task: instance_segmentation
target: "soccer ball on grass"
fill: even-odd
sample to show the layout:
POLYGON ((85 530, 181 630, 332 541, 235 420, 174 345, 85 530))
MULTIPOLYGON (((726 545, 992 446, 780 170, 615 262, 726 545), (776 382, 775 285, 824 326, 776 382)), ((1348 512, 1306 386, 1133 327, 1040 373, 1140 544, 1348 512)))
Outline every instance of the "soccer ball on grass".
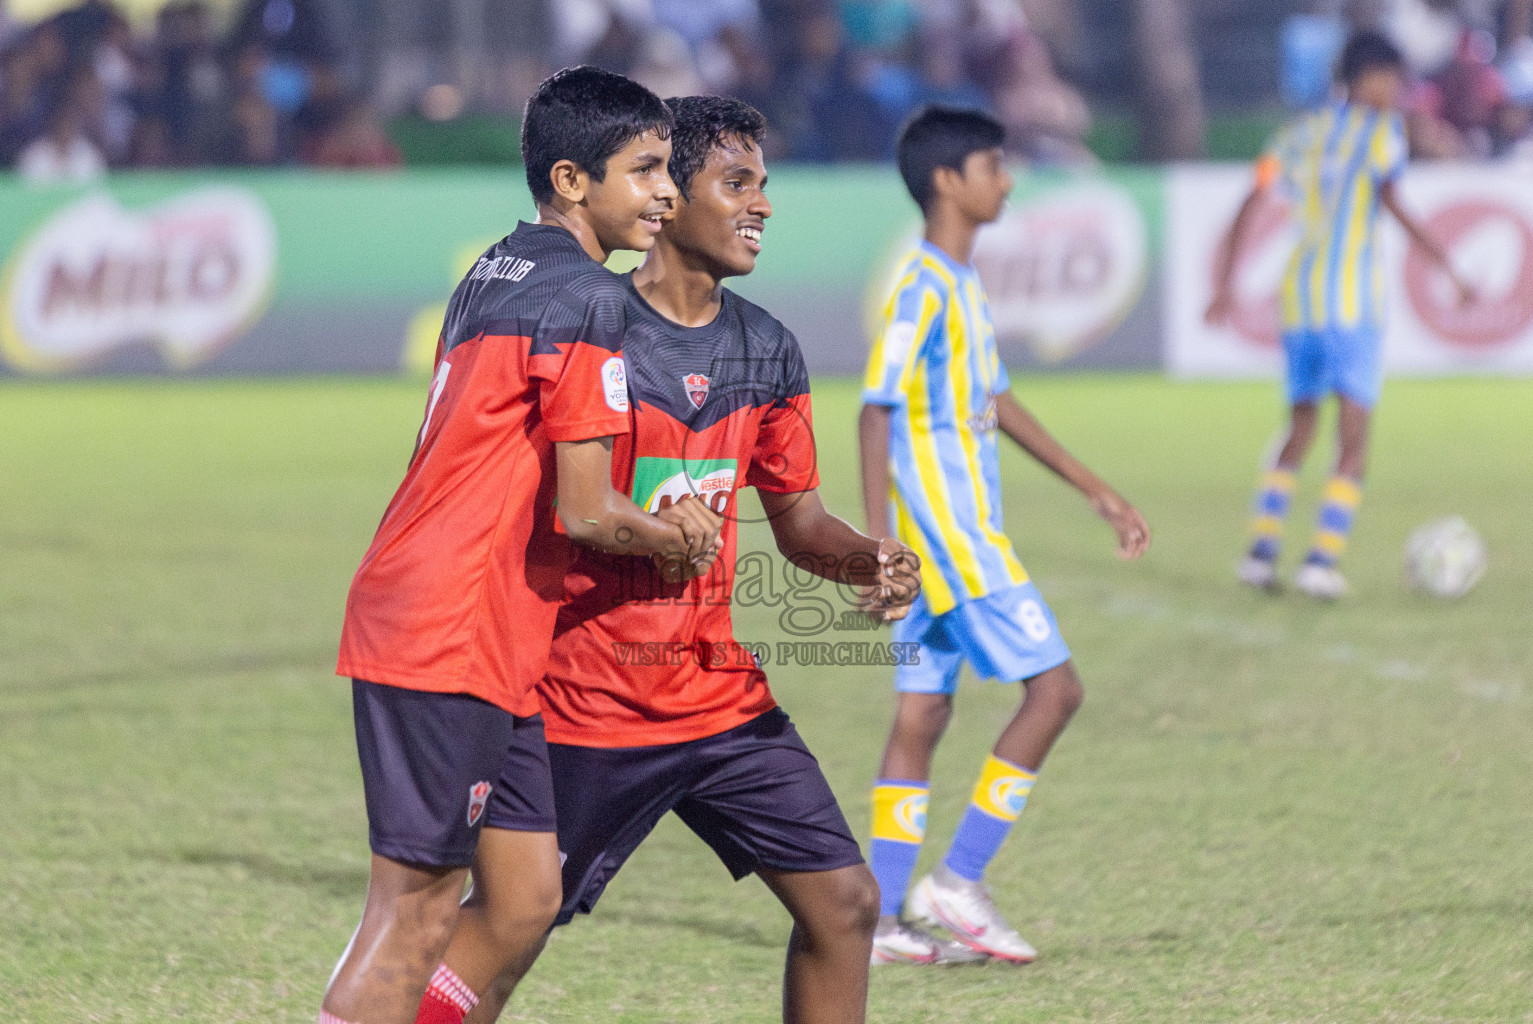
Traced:
POLYGON ((1442 598, 1458 598, 1468 593, 1484 574, 1486 560, 1484 546, 1479 536, 1461 517, 1453 516, 1422 526, 1411 535, 1406 544, 1405 567, 1407 583, 1414 589, 1442 598))

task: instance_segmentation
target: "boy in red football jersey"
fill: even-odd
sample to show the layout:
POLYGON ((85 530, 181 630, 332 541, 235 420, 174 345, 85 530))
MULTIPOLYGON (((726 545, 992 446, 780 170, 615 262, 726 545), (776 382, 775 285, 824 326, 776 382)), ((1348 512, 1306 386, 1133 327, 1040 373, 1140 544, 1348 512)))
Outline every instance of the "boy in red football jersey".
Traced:
MULTIPOLYGON (((562 922, 591 911, 608 881, 668 811, 674 812, 712 848, 736 879, 756 872, 794 917, 784 977, 784 1020, 850 1024, 863 1020, 878 890, 820 767, 772 695, 756 658, 734 638, 730 610, 736 556, 735 503, 741 486, 756 487, 781 552, 803 568, 846 584, 875 587, 874 611, 897 619, 918 591, 919 565, 901 544, 865 536, 826 510, 819 496, 806 367, 794 335, 767 312, 722 287, 724 279, 752 272, 770 209, 760 144, 766 122, 748 105, 714 96, 667 100, 677 119, 670 168, 683 199, 642 267, 631 278, 626 350, 633 407, 630 433, 616 439, 613 473, 641 508, 657 513, 695 495, 725 519, 719 558, 708 575, 678 585, 659 578, 648 561, 584 550, 570 571, 546 678, 540 687, 548 731, 563 872, 562 922)), ((417 1024, 493 1021, 533 958, 526 956, 487 989, 458 990, 456 1001, 424 1002, 417 1024)), ((485 925, 505 912, 475 889, 442 969, 458 972, 481 955, 485 925)))
POLYGON ((612 437, 629 430, 629 401, 622 347, 627 291, 601 264, 614 248, 649 249, 677 193, 667 174, 672 116, 654 95, 628 79, 592 68, 575 68, 551 76, 528 103, 521 142, 539 222, 521 225, 477 260, 450 300, 416 452, 353 582, 347 605, 337 672, 353 678, 354 712, 373 854, 368 895, 361 923, 328 986, 320 1021, 407 1024, 428 988, 451 992, 460 980, 435 971, 454 928, 467 867, 477 866, 481 885, 506 908, 489 977, 540 941, 559 904, 559 863, 546 747, 534 684, 543 675, 573 541, 631 555, 664 555, 673 574, 706 567, 713 551, 718 521, 696 501, 676 504, 662 516, 647 515, 610 486, 612 437))

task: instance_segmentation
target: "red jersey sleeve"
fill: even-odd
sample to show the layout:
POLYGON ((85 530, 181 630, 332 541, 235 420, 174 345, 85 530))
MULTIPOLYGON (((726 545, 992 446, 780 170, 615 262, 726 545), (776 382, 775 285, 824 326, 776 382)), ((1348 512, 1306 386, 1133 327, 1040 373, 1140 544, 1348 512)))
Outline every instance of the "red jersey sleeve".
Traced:
POLYGON ((761 490, 777 493, 794 493, 815 489, 819 483, 807 369, 795 339, 788 333, 786 337, 788 351, 784 353, 784 385, 782 395, 766 411, 762 418, 747 474, 746 483, 761 490))
POLYGON ((614 277, 609 281, 586 276, 568 285, 550 304, 532 337, 528 368, 529 378, 538 384, 546 436, 552 441, 575 441, 628 433, 630 426, 630 406, 625 365, 621 351, 625 321, 625 298, 621 284, 614 277))

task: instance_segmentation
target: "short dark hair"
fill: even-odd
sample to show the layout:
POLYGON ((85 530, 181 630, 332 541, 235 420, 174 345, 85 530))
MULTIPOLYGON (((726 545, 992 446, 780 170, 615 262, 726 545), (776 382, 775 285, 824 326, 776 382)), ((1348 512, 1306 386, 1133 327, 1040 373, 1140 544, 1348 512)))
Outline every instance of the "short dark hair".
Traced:
POLYGON ((1406 62, 1403 55, 1393 42, 1380 32, 1368 30, 1354 32, 1347 40, 1338 60, 1336 73, 1338 80, 1349 86, 1353 84, 1366 72, 1377 69, 1404 71, 1406 62))
POLYGON ((766 133, 767 125, 765 117, 751 105, 737 99, 715 96, 668 97, 665 102, 674 117, 669 175, 683 198, 689 198, 688 190, 692 180, 705 164, 712 150, 734 139, 748 147, 759 146, 766 133))
POLYGON ((899 130, 896 152, 899 171, 913 199, 925 212, 933 196, 933 175, 940 166, 962 172, 965 159, 974 152, 1000 147, 1004 143, 1005 129, 997 119, 981 110, 928 104, 907 118, 899 130))
POLYGON ((647 88, 623 76, 586 65, 563 69, 544 81, 526 104, 521 132, 521 149, 529 188, 536 203, 550 202, 554 194, 550 174, 554 164, 568 158, 598 182, 604 180, 607 160, 641 134, 651 131, 666 139, 674 123, 669 108, 647 88))

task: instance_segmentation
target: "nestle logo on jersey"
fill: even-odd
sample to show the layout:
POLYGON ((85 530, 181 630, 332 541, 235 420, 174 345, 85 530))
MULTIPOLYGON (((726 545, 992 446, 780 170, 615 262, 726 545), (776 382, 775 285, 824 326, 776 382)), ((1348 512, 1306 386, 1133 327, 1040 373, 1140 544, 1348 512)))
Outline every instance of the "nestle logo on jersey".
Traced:
POLYGON ((476 263, 469 276, 472 281, 498 280, 521 281, 535 266, 535 262, 518 257, 508 256, 490 258, 481 257, 476 263))

